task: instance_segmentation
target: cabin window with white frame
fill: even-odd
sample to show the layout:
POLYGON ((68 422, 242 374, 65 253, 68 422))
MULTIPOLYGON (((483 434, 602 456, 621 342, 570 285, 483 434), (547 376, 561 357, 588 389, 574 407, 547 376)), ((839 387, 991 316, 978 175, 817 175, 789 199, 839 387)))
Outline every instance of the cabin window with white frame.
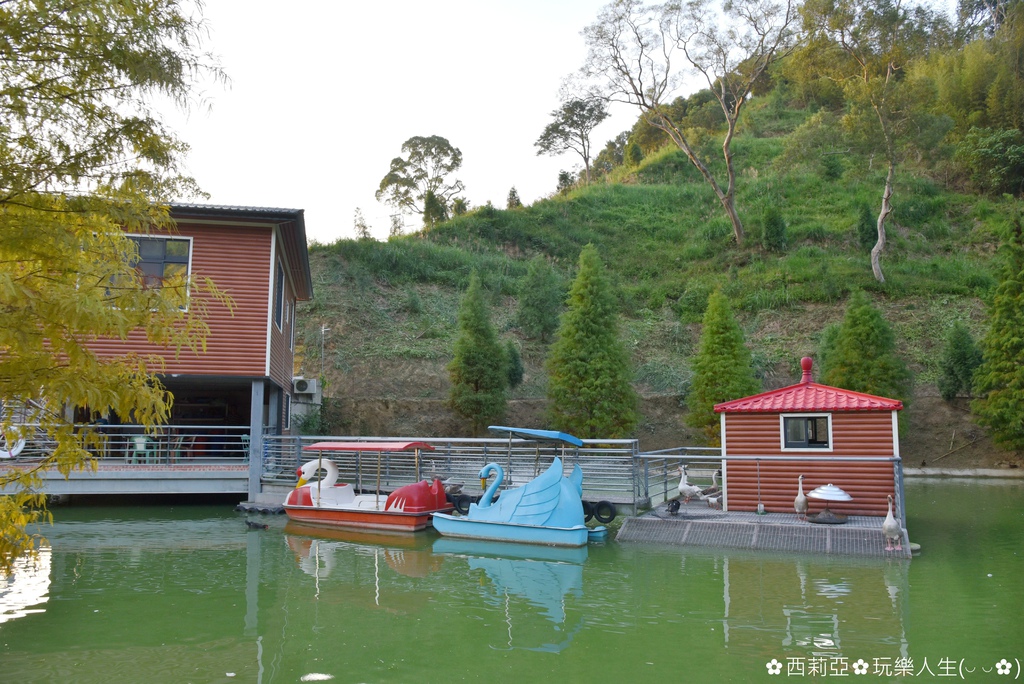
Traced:
POLYGON ((282 330, 282 322, 284 303, 284 270, 282 265, 279 261, 277 264, 275 281, 274 286, 274 321, 278 329, 282 330))
POLYGON ((138 258, 133 264, 146 288, 161 288, 166 281, 187 279, 189 271, 191 240, 184 238, 170 238, 143 236, 128 236, 137 244, 138 258))
POLYGON ((781 416, 782 442, 783 450, 832 450, 831 427, 831 414, 819 414, 817 415, 785 415, 781 416))
MULTIPOLYGON (((294 351, 295 345, 295 315, 292 316, 289 324, 290 328, 289 333, 289 349, 294 351)), ((294 314, 295 310, 295 302, 292 300, 291 307, 293 314, 294 314)))

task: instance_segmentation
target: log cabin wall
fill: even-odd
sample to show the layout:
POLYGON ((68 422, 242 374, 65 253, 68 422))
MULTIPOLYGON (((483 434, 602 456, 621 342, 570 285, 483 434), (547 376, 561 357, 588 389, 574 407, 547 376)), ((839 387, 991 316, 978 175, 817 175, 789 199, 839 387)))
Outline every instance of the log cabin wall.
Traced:
MULTIPOLYGON (((898 443, 893 434, 893 411, 856 411, 851 412, 832 412, 832 450, 821 454, 822 458, 807 462, 785 461, 727 461, 724 471, 727 509, 733 511, 756 511, 759 500, 768 512, 793 512, 793 501, 797 494, 798 475, 804 474, 804 494, 821 485, 834 484, 850 494, 852 502, 831 502, 828 507, 835 512, 851 515, 884 516, 887 510, 887 495, 895 493, 894 467, 891 462, 844 461, 844 457, 862 456, 897 456, 898 443), (760 477, 760 496, 758 492, 758 473, 760 477)), ((780 413, 725 413, 724 418, 725 456, 780 456, 785 455, 816 456, 814 451, 782 450, 780 413)), ((810 498, 810 513, 820 512, 825 503, 810 498)))

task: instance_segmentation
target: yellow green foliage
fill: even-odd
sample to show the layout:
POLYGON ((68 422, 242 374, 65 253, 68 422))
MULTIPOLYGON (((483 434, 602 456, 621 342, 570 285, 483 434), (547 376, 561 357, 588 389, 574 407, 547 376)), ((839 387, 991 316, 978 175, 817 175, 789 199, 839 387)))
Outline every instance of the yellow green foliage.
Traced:
POLYGON ((173 354, 184 345, 201 350, 207 329, 201 318, 209 296, 228 301, 210 284, 172 280, 144 287, 135 270, 136 247, 121 229, 136 233, 172 229, 166 200, 195 194, 194 181, 178 173, 179 158, 187 148, 163 129, 151 97, 155 92, 186 106, 192 97, 191 76, 207 69, 208 56, 197 51, 202 19, 173 0, 124 3, 113 0, 14 0, 0 4, 0 245, 0 428, 7 444, 15 444, 28 425, 50 448, 31 466, 0 469, 0 487, 12 495, 0 498, 0 573, 37 542, 27 525, 48 519, 42 498, 28 492, 39 482, 38 473, 53 468, 64 474, 93 465, 89 451, 98 445, 98 434, 76 429, 68 417, 78 408, 98 415, 112 411, 149 427, 167 419, 171 397, 151 374, 162 369, 162 358, 131 355, 100 359, 88 346, 96 338, 124 339, 135 329, 173 354))

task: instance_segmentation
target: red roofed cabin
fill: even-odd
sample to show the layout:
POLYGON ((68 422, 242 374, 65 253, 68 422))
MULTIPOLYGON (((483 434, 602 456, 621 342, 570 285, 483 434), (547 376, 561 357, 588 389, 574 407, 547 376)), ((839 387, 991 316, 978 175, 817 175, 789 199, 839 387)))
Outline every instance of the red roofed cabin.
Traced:
MULTIPOLYGON (((827 507, 834 512, 850 515, 885 516, 887 509, 887 495, 892 494, 898 502, 896 468, 891 458, 899 456, 897 412, 904 407, 900 401, 814 383, 811 376, 812 359, 806 357, 801 360, 803 375, 800 383, 779 389, 718 404, 713 409, 720 414, 724 480, 727 484, 723 508, 732 511, 755 511, 760 500, 767 512, 793 512, 799 475, 803 474, 805 495, 821 485, 834 484, 853 498, 848 502, 829 502, 827 507), (820 454, 823 458, 810 461, 728 459, 735 456, 758 457, 812 456, 820 454), (850 457, 881 457, 889 460, 865 461, 850 457)), ((809 498, 811 515, 823 509, 825 502, 809 498)))

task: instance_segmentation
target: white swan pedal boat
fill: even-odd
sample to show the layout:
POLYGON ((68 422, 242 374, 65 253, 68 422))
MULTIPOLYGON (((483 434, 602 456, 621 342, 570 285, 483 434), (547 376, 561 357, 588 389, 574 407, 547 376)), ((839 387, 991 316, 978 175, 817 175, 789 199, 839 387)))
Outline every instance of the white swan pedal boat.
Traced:
POLYGON ((434 449, 425 442, 320 442, 305 447, 304 451, 319 451, 318 458, 305 463, 298 470, 299 480, 296 488, 289 493, 283 507, 288 517, 297 522, 335 527, 373 529, 410 532, 425 529, 431 525, 433 513, 454 511, 454 506, 448 501, 443 484, 437 478, 432 481, 423 480, 401 487, 386 495, 380 493, 380 458, 382 453, 413 451, 418 464, 420 451, 434 449), (377 485, 373 494, 357 493, 354 486, 348 483, 338 483, 339 469, 333 460, 324 457, 324 453, 377 453, 377 485), (325 474, 317 480, 310 481, 321 470, 325 474))

